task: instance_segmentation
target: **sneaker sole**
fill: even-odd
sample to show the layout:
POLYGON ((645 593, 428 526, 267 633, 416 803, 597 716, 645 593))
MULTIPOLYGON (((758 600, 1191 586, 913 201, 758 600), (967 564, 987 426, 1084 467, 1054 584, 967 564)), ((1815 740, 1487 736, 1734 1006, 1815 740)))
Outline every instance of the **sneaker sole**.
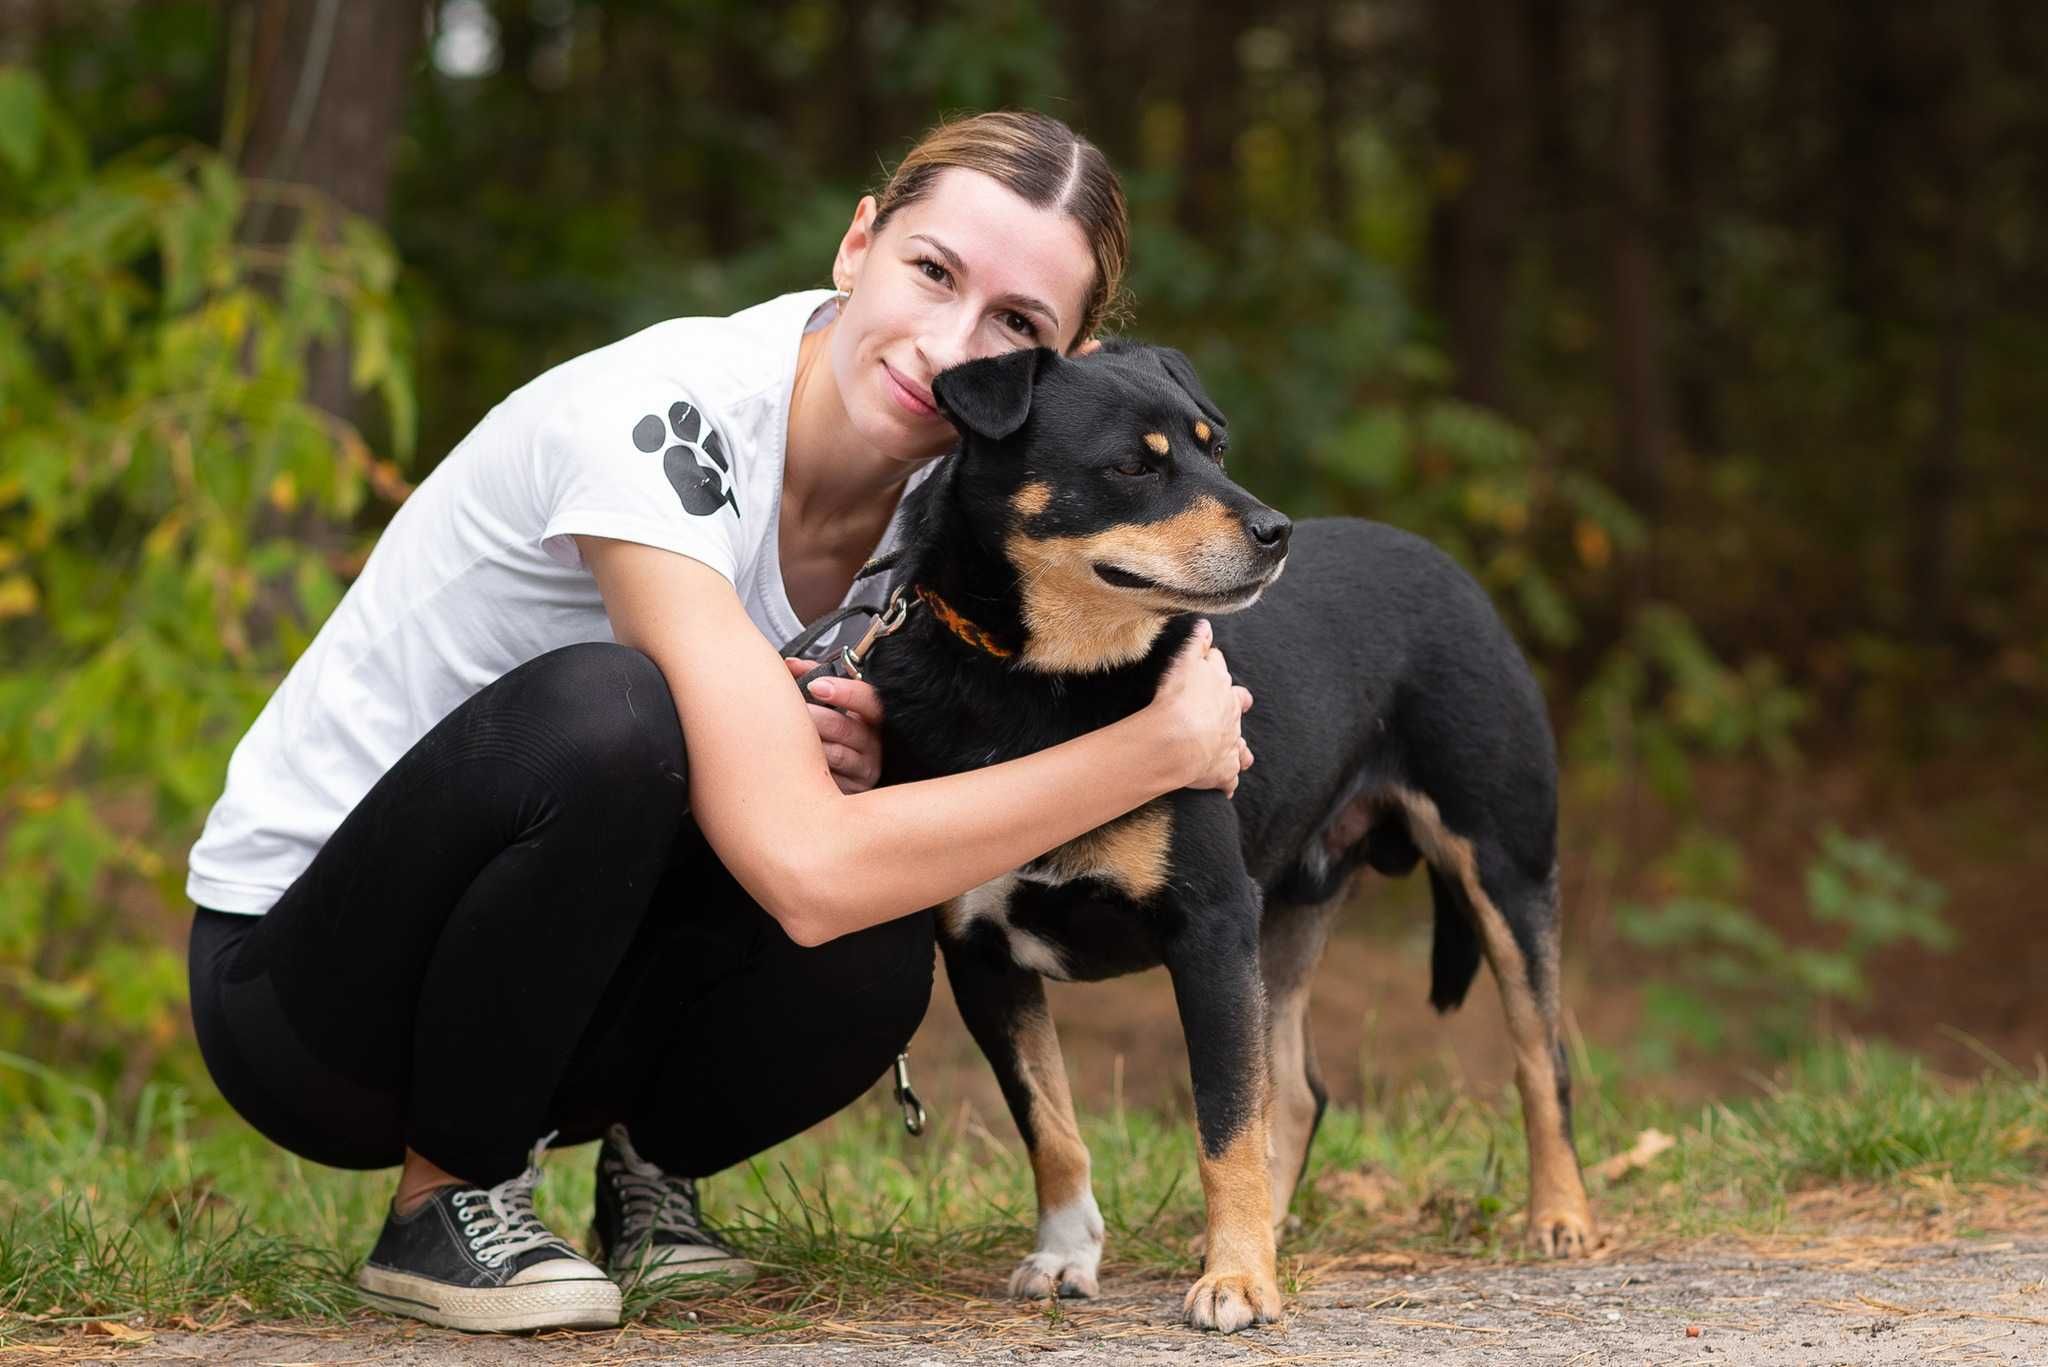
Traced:
POLYGON ((494 1288, 463 1288, 426 1278, 366 1265, 358 1275, 357 1285, 372 1302, 389 1311, 445 1327, 476 1332, 500 1332, 557 1328, 612 1328, 621 1323, 621 1291, 616 1284, 605 1278, 536 1282, 494 1288))
POLYGON ((629 1265, 615 1264, 609 1257, 597 1227, 594 1223, 589 1230, 590 1245, 600 1251, 597 1258, 620 1288, 629 1290, 643 1283, 650 1287, 671 1282, 680 1283, 672 1289, 679 1291, 694 1289, 686 1283, 700 1283, 706 1288, 737 1289, 752 1282, 757 1274, 757 1267, 750 1259, 718 1257, 657 1262, 644 1267, 636 1261, 629 1265))
POLYGON ((735 1290, 750 1283, 756 1275, 751 1264, 741 1263, 705 1267, 688 1264, 659 1264, 643 1269, 636 1267, 614 1273, 620 1286, 629 1289, 636 1286, 659 1287, 677 1293, 698 1290, 735 1290))

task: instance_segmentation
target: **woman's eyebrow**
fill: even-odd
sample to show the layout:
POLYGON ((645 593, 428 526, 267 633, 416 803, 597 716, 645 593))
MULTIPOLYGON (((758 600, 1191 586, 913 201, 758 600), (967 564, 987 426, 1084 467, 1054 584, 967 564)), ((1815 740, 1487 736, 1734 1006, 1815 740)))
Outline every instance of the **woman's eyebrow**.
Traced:
MULTIPOLYGON (((956 275, 965 275, 970 273, 959 256, 943 243, 926 234, 911 234, 911 240, 924 242, 936 252, 956 275)), ((1059 329, 1059 315, 1053 307, 1035 297, 1013 293, 1004 297, 1010 302, 1021 307, 1038 311, 1051 322, 1055 331, 1059 329)))

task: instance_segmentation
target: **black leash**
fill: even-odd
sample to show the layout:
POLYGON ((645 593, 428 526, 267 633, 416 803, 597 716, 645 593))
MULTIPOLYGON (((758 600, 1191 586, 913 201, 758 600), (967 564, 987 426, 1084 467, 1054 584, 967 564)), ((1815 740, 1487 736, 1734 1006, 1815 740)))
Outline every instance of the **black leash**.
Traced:
MULTIPOLYGON (((817 642, 851 618, 865 614, 875 618, 857 644, 843 647, 803 676, 797 683, 807 702, 818 702, 809 692, 813 683, 823 678, 862 678, 862 666, 876 642, 900 629, 918 600, 909 594, 907 583, 897 585, 880 608, 864 603, 851 604, 827 614, 782 645, 780 652, 784 658, 809 658, 807 653, 817 642)), ((901 556, 899 551, 869 561, 855 577, 855 582, 893 568, 901 556)))
MULTIPOLYGON (((884 607, 856 603, 838 609, 813 623, 781 647, 782 657, 804 659, 817 642, 848 620, 863 613, 874 618, 860 640, 852 646, 843 647, 800 678, 798 686, 807 701, 817 702, 809 693, 813 683, 823 678, 862 678, 862 667, 876 642, 900 629, 919 599, 909 593, 909 585, 900 583, 888 594, 884 607)), ((907 1047, 897 1055, 894 1072, 894 1092, 908 1134, 921 1137, 926 1123, 926 1110, 911 1085, 907 1047)), ((899 551, 869 561, 855 577, 855 582, 892 568, 900 557, 899 551)))

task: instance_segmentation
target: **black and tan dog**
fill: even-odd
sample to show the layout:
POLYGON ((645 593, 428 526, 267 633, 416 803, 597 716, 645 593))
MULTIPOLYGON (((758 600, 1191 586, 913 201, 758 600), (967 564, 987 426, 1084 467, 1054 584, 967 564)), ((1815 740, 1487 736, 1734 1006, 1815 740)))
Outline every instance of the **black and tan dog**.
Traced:
POLYGON ((1031 1156, 1039 1204, 1038 1245, 1010 1280, 1017 1296, 1093 1295, 1104 1232, 1041 979, 1097 980, 1163 964, 1170 972, 1189 1051, 1208 1219, 1205 1270, 1185 1300, 1190 1323, 1229 1331, 1279 1316, 1274 1237, 1301 1173, 1324 1103, 1305 1007, 1331 915, 1358 869, 1400 874, 1426 863, 1436 909, 1431 1001, 1444 1011, 1461 1003, 1484 955, 1495 973, 1513 1040, 1531 1160, 1528 1236, 1544 1253, 1581 1255, 1596 1238, 1570 1135, 1568 1082, 1559 1033, 1554 749, 1539 688, 1481 589, 1447 557, 1413 535, 1355 519, 1291 523, 1232 482, 1222 470, 1224 420, 1178 351, 1115 344, 1079 362, 1039 349, 971 363, 938 375, 933 392, 964 444, 913 496, 903 575, 924 605, 867 662, 886 707, 884 781, 906 781, 985 765, 1064 741, 1143 707, 1198 615, 1210 615, 1233 674, 1257 699, 1243 726, 1256 760, 1234 796, 1185 790, 1160 799, 940 909, 941 943, 957 1005, 996 1073, 1031 1156))

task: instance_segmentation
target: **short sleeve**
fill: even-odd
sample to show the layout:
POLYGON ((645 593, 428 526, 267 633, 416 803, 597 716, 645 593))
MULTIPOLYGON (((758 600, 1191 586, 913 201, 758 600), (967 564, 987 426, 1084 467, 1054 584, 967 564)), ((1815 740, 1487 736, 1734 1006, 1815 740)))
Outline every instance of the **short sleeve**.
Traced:
POLYGON ((562 566, 580 567, 583 561, 573 537, 578 533, 633 541, 684 554, 713 568, 729 581, 737 583, 744 544, 739 473, 735 453, 711 417, 675 382, 650 377, 581 387, 564 397, 541 422, 535 436, 535 462, 547 515, 541 538, 542 549, 562 566))

